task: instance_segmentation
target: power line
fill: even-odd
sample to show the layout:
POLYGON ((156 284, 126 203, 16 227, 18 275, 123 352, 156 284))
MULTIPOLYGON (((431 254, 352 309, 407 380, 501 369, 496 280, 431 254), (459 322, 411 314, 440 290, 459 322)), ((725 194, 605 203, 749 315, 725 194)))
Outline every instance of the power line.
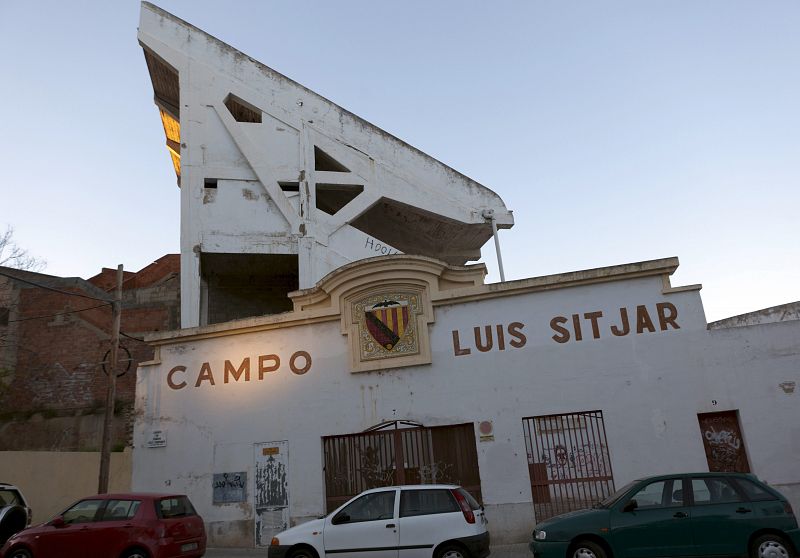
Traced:
POLYGON ((77 310, 61 312, 48 315, 30 317, 11 320, 8 320, 9 323, 16 322, 20 322, 32 320, 41 319, 71 314, 77 313, 99 308, 106 307, 107 303, 94 306, 77 310))
MULTIPOLYGON (((107 305, 111 305, 113 301, 83 294, 66 291, 17 277, 17 276, 0 271, 0 275, 4 276, 17 281, 36 287, 66 295, 82 297, 103 302, 103 304, 94 306, 87 308, 78 310, 62 312, 49 315, 18 319, 16 320, 9 320, 9 322, 18 322, 51 317, 62 315, 77 313, 102 307, 107 305)), ((133 340, 144 342, 144 339, 130 335, 120 331, 120 334, 133 340)))
POLYGON ((107 304, 112 304, 111 300, 73 292, 66 291, 34 282, 0 271, 0 275, 7 277, 11 279, 37 287, 66 295, 86 298, 103 302, 107 304))
POLYGON ((130 339, 142 342, 144 342, 144 339, 140 338, 127 334, 124 332, 120 331, 120 334, 127 338, 131 338, 130 339))

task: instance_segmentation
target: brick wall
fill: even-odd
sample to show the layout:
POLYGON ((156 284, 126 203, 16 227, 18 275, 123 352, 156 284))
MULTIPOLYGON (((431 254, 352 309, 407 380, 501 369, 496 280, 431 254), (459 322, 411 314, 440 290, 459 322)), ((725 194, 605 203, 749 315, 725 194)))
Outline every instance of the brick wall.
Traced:
MULTIPOLYGON (((115 284, 108 277, 117 271, 106 269, 88 281, 0 268, 0 307, 8 308, 8 323, 0 326, 0 450, 92 450, 100 448, 107 383, 102 364, 110 348, 111 307, 99 300, 74 296, 64 293, 79 293, 98 298, 110 298, 115 284), (56 292, 33 284, 66 292, 56 292)), ((128 443, 132 425, 132 408, 135 391, 135 373, 138 362, 152 359, 154 349, 137 339, 147 332, 179 328, 179 259, 177 255, 167 255, 139 272, 126 274, 123 295, 121 330, 129 336, 121 336, 121 360, 131 355, 130 370, 118 378, 116 391, 117 411, 113 445, 119 447, 128 443)))

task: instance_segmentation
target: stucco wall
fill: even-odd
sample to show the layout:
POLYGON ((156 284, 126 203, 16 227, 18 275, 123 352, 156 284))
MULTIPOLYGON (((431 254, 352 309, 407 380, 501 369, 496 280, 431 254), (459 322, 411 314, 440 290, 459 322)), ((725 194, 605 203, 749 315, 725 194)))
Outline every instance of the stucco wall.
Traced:
POLYGON ((792 483, 799 477, 791 469, 792 445, 781 441, 796 432, 796 401, 777 384, 798 371, 798 358, 790 343, 798 328, 790 323, 783 335, 740 330, 734 333, 708 332, 698 291, 663 294, 659 276, 526 294, 437 307, 430 331, 433 364, 360 374, 350 374, 346 341, 337 321, 162 346, 160 364, 139 369, 133 484, 136 489, 187 491, 213 530, 242 533, 236 544, 252 545, 252 481, 245 504, 212 505, 211 486, 213 472, 244 471, 253 479, 253 443, 288 440, 290 512, 293 523, 324 513, 321 436, 358 432, 384 420, 411 419, 429 426, 488 420, 494 423, 494 441, 477 443, 483 496, 492 521, 492 539, 499 543, 526 540, 534 521, 522 421, 527 416, 603 409, 616 486, 642 475, 708 469, 696 413, 739 408, 753 470, 771 482, 792 483), (473 329, 499 325, 506 329, 512 321, 524 324, 525 346, 476 350, 473 329), (237 367, 246 356, 254 363, 250 381, 223 380, 225 359, 237 367), (301 350, 310 352, 314 364, 305 375, 292 374, 288 362, 292 354, 301 350), (675 306, 679 328, 660 328, 656 305, 667 302, 675 306), (255 362, 264 354, 279 354, 282 367, 259 378, 255 362), (637 308, 646 307, 657 331, 636 332, 637 308), (627 308, 632 330, 625 336, 613 335, 609 326, 621 323, 620 308, 627 308), (154 428, 167 431, 167 447, 146 448, 146 440, 154 428), (165 374, 178 364, 187 367, 172 378, 187 385, 177 390, 168 387, 165 374), (567 316, 570 341, 550 326, 553 317, 567 316), (208 362, 216 383, 197 380, 204 362, 208 362), (600 311, 597 339, 585 314, 600 311), (571 315, 580 314, 582 340, 576 340, 571 315), (741 366, 757 358, 760 378, 741 366), (459 331, 459 353, 469 348, 470 354, 457 355, 452 331, 459 331), (766 409, 773 415, 764 421, 766 409))
MULTIPOLYGON (((77 499, 97 493, 100 458, 99 452, 66 452, 2 451, 0 455, 0 481, 11 483, 20 488, 33 511, 33 524, 46 521, 64 509, 77 499)), ((123 452, 111 454, 109 485, 109 492, 130 492, 131 486, 132 452, 128 449, 123 452)))

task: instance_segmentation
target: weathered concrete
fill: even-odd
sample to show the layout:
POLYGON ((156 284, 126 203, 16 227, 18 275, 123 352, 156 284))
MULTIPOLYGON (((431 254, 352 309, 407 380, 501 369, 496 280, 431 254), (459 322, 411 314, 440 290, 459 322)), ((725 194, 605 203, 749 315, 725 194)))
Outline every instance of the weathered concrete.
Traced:
POLYGON ((646 474, 708 470, 698 413, 737 411, 752 472, 770 483, 788 487, 800 481, 794 468, 798 392, 788 387, 800 371, 800 320, 740 328, 708 330, 697 286, 671 287, 668 280, 678 261, 669 259, 492 285, 474 284, 479 268, 454 268, 419 257, 395 256, 345 265, 313 288, 295 295, 296 311, 282 315, 159 334, 150 339, 159 347, 158 359, 139 371, 134 487, 153 490, 167 483, 188 492, 209 523, 254 519, 239 507, 209 505, 210 477, 216 471, 254 471, 253 443, 281 440, 287 442, 289 513, 291 523, 323 513, 325 490, 320 436, 356 433, 383 421, 401 418, 431 426, 492 421, 493 437, 484 441, 476 434, 482 496, 489 514, 493 539, 499 544, 526 541, 534 521, 527 453, 523 417, 602 409, 616 486, 646 474), (395 366, 387 357, 378 371, 362 372, 353 360, 351 293, 405 284, 424 285, 422 293, 432 300, 418 331, 430 333, 430 363, 395 366), (170 441, 166 448, 148 449, 145 443, 152 429, 167 429, 170 441), (314 364, 302 374, 292 370, 288 360, 303 350, 314 364), (279 355, 281 366, 264 374, 259 373, 260 355, 279 355), (248 360, 251 376, 235 378, 226 373, 248 360), (503 344, 497 335, 487 348, 486 331, 504 333, 503 344))
MULTIPOLYGON (((267 259, 271 255, 296 255, 300 288, 308 288, 340 265, 370 257, 401 252, 434 257, 457 265, 480 258, 480 248, 492 235, 492 218, 500 229, 513 226, 513 216, 496 193, 186 22, 147 2, 143 2, 138 37, 143 48, 181 190, 182 327, 211 323, 202 293, 206 287, 199 255, 207 253, 246 254, 267 259)), ((258 276, 254 282, 270 281, 267 276, 258 276)))

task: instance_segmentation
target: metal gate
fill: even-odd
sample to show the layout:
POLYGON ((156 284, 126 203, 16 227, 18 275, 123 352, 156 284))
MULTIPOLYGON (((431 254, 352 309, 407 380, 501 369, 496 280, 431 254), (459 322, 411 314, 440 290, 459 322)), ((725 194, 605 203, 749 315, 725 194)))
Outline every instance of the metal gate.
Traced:
POLYGON ((529 467, 532 496, 536 520, 539 521, 565 512, 588 507, 614 492, 614 483, 602 412, 598 410, 565 414, 547 415, 524 418, 523 423, 529 467))
POLYGON ((482 502, 474 428, 472 423, 431 427, 418 426, 407 422, 393 421, 379 425, 363 433, 322 437, 323 444, 326 498, 326 508, 329 512, 359 493, 370 488, 404 484, 424 484, 447 483, 461 485, 482 502))
POLYGON ((709 472, 737 472, 750 473, 747 454, 743 441, 742 433, 738 418, 738 412, 734 410, 710 413, 697 414, 708 464, 709 472))

